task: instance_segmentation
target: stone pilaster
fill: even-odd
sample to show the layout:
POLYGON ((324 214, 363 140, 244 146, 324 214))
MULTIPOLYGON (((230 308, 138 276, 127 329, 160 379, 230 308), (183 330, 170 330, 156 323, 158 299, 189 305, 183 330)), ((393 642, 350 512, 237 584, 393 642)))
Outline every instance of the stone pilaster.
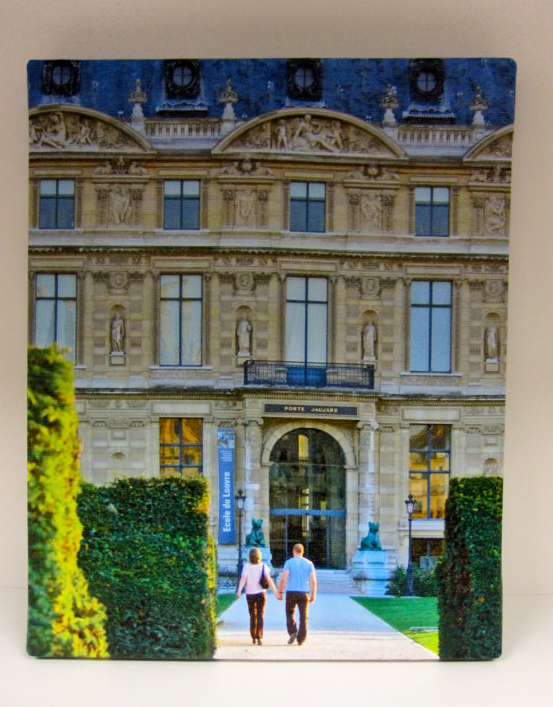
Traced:
POLYGON ((244 429, 244 488, 246 496, 245 511, 245 523, 246 533, 250 531, 252 518, 259 517, 260 503, 261 475, 261 430, 262 420, 258 419, 247 419, 243 421, 244 429))
POLYGON ((375 423, 360 422, 358 425, 359 431, 359 488, 358 501, 359 523, 358 530, 359 536, 358 541, 362 536, 367 534, 368 525, 369 521, 375 521, 377 516, 376 501, 376 494, 377 490, 376 486, 375 475, 376 466, 375 461, 375 423))

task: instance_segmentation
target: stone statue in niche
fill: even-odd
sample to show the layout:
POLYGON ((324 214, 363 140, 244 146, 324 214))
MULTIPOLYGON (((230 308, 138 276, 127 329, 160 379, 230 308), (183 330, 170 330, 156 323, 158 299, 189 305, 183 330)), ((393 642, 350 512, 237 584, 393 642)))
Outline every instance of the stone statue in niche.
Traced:
POLYGON ((487 361, 498 361, 498 334, 496 325, 491 325, 486 329, 485 336, 485 357, 487 361))
POLYGON ((251 336, 252 326, 244 315, 238 322, 236 333, 238 349, 238 356, 242 356, 247 357, 251 355, 251 336))
POLYGON ((365 325, 362 334, 363 361, 374 361, 376 358, 375 352, 377 336, 377 331, 375 326, 371 321, 365 325))
POLYGON ((114 316, 111 322, 110 332, 111 344, 111 353, 124 353, 125 323, 119 312, 117 312, 114 316))

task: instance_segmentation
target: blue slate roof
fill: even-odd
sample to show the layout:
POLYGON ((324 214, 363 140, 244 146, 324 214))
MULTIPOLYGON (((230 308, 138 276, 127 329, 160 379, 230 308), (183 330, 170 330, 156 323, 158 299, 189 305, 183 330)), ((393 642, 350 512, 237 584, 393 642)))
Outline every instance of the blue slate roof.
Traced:
MULTIPOLYGON (((166 94, 163 60, 88 60, 79 62, 79 89, 71 96, 49 95, 43 92, 43 61, 35 60, 28 63, 29 108, 52 103, 68 103, 98 110, 114 117, 130 115, 133 107, 128 100, 138 78, 149 99, 142 106, 145 118, 159 117, 163 108, 173 107, 196 112, 200 116, 220 119, 224 107, 218 100, 218 92, 224 89, 229 78, 239 98, 233 107, 237 118, 252 118, 269 111, 292 106, 316 106, 344 112, 372 123, 381 124, 384 112, 380 102, 389 83, 397 90, 398 107, 394 112, 398 123, 404 121, 411 110, 411 117, 423 114, 410 92, 409 75, 409 59, 334 59, 322 59, 322 93, 319 100, 313 102, 290 99, 287 90, 287 59, 200 59, 200 87, 198 96, 186 101, 171 101, 166 94)), ((489 107, 484 118, 489 126, 500 127, 514 122, 515 85, 516 66, 512 60, 500 58, 444 59, 445 75, 443 92, 438 102, 430 107, 437 113, 448 114, 454 124, 469 125, 474 113, 468 108, 477 88, 481 87, 489 107)))

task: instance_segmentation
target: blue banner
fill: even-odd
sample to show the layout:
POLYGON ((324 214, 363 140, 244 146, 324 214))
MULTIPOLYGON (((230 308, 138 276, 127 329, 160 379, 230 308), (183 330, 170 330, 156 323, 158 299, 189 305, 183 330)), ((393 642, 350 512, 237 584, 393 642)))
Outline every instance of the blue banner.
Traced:
POLYGON ((218 447, 219 485, 219 527, 218 540, 219 544, 235 544, 234 484, 235 460, 235 433, 233 428, 222 428, 217 431, 218 447))

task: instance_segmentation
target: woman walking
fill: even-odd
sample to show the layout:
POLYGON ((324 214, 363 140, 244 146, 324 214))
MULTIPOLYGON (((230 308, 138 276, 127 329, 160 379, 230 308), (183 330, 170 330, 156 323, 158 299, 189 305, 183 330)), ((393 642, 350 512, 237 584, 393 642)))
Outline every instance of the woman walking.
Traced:
POLYGON ((266 584, 273 592, 278 600, 282 599, 282 594, 279 593, 271 577, 267 566, 261 560, 261 553, 258 547, 252 547, 249 552, 249 562, 244 566, 237 590, 237 597, 239 600, 243 588, 246 587, 246 596, 250 618, 250 632, 252 640, 252 644, 262 645, 263 629, 263 620, 266 601, 266 592, 260 581, 263 575, 266 580, 266 584))

